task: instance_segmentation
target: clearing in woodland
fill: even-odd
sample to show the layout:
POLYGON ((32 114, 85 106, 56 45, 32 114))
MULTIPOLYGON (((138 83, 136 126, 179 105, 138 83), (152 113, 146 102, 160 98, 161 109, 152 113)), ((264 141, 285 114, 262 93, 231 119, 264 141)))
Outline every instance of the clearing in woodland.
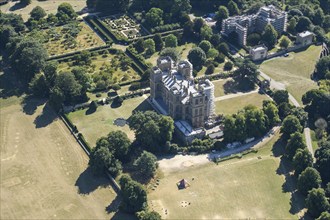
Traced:
POLYGON ((88 158, 63 123, 49 107, 39 100, 27 100, 21 107, 19 98, 11 97, 6 99, 0 99, 1 111, 1 176, 0 180, 1 184, 1 219, 108 219, 112 217, 126 219, 131 217, 118 213, 111 213, 111 209, 119 201, 107 178, 95 178, 87 168, 88 158))
POLYGON ((290 193, 295 189, 292 189, 291 181, 286 181, 287 172, 282 167, 280 160, 280 156, 277 151, 282 148, 282 144, 279 140, 278 133, 273 139, 266 144, 256 153, 251 153, 240 159, 233 159, 221 162, 217 165, 211 161, 205 165, 198 165, 172 171, 164 171, 164 177, 159 180, 159 184, 154 190, 149 192, 148 198, 150 207, 162 214, 163 219, 240 219, 244 218, 261 219, 269 218, 274 219, 296 219, 302 210, 303 204, 302 199, 296 195, 290 193), (179 190, 176 183, 184 178, 190 185, 188 188, 179 190), (291 206, 291 199, 293 202, 291 206))

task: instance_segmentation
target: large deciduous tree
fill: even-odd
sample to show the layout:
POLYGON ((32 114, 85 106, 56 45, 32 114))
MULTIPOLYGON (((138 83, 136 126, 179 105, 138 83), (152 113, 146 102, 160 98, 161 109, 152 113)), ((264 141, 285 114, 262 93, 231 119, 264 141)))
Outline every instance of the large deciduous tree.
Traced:
POLYGON ((277 42, 277 40, 278 34, 274 28, 271 24, 267 24, 269 25, 266 25, 264 31, 262 35, 262 39, 264 43, 265 43, 268 48, 274 48, 277 42))
POLYGON ((322 177, 323 182, 326 183, 330 182, 330 141, 322 140, 324 141, 320 141, 319 146, 315 153, 316 162, 315 165, 316 168, 320 173, 322 177))
POLYGON ((308 212, 312 217, 316 218, 320 216, 322 212, 328 211, 330 207, 329 202, 328 202, 323 189, 319 188, 320 189, 312 189, 309 193, 306 199, 306 206, 308 210, 308 212))
POLYGON ((295 171, 295 175, 297 175, 297 176, 308 167, 312 167, 313 165, 313 158, 311 154, 307 148, 302 149, 298 148, 293 158, 293 164, 295 171))
POLYGON ((307 195, 309 190, 313 189, 314 188, 319 188, 321 183, 321 178, 317 170, 311 167, 308 167, 299 175, 297 183, 297 188, 302 194, 307 195))
POLYGON ((163 10, 162 10, 158 8, 152 8, 146 13, 145 20, 145 21, 148 26, 152 28, 158 26, 162 25, 163 23, 163 10))
POLYGON ((290 115, 283 120, 283 124, 281 128, 281 132, 282 132, 285 138, 289 138, 291 134, 297 132, 301 133, 303 128, 300 123, 298 118, 296 116, 290 115))
POLYGON ((206 60, 206 55, 204 51, 200 48, 198 47, 196 47, 190 50, 188 55, 188 59, 194 66, 194 68, 202 68, 206 60))
POLYGON ((142 175, 148 177, 152 177, 155 175, 157 168, 157 160, 156 156, 149 152, 145 151, 143 151, 139 157, 135 160, 134 164, 142 175))

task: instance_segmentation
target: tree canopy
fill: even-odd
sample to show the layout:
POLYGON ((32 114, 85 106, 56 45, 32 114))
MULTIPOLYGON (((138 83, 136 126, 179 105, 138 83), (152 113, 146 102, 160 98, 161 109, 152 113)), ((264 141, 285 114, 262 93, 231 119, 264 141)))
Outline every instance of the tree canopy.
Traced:
POLYGON ((142 175, 148 177, 153 177, 155 174, 157 167, 157 160, 156 156, 149 152, 145 151, 143 151, 139 157, 135 160, 134 164, 142 175))
POLYGON ((299 176, 297 184, 297 188, 302 194, 307 195, 309 190, 310 190, 314 188, 319 188, 321 183, 321 178, 317 170, 311 167, 307 167, 299 176))

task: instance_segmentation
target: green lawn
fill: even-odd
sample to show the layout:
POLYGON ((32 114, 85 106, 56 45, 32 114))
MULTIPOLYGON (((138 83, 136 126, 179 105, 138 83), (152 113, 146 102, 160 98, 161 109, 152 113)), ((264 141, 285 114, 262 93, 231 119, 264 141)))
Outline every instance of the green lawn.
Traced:
POLYGON ((261 64, 260 69, 262 71, 271 77, 275 80, 283 83, 287 86, 287 90, 301 103, 302 95, 311 89, 317 88, 317 83, 311 80, 310 77, 313 71, 321 50, 321 46, 315 46, 313 45, 304 51, 298 52, 291 52, 288 57, 280 57, 276 58, 266 61, 261 64))
POLYGON ((271 156, 274 143, 279 139, 278 135, 269 142, 256 154, 252 153, 240 159, 234 159, 222 162, 217 165, 212 163, 198 167, 193 167, 169 173, 165 173, 156 190, 149 192, 149 199, 150 207, 162 214, 162 218, 171 219, 245 219, 251 218, 256 219, 298 219, 295 215, 290 213, 290 200, 291 196, 289 192, 282 192, 282 186, 285 181, 285 177, 276 173, 280 163, 279 157, 271 156), (191 186, 183 190, 178 190, 176 183, 183 178, 189 182, 191 186), (191 203, 185 207, 182 207, 182 202, 191 203), (168 215, 163 212, 166 208, 168 215))
POLYGON ((265 95, 257 93, 252 93, 254 94, 250 94, 242 96, 236 97, 215 102, 216 108, 216 113, 219 114, 226 114, 224 115, 232 114, 236 113, 243 108, 248 105, 253 105, 258 107, 262 107, 262 104, 263 100, 268 100, 269 98, 265 95))
POLYGON ((134 138, 134 132, 129 129, 128 124, 123 127, 119 127, 113 124, 114 120, 118 118, 123 118, 128 119, 132 114, 132 110, 150 110, 152 109, 149 103, 145 99, 144 97, 138 97, 136 98, 128 99, 123 102, 122 106, 115 108, 113 108, 108 105, 103 106, 99 106, 95 112, 91 114, 86 114, 87 109, 77 111, 69 113, 68 116, 71 120, 77 127, 79 131, 83 134, 88 143, 93 147, 99 138, 106 135, 111 131, 117 130, 121 130, 125 132, 129 137, 132 141, 134 138))

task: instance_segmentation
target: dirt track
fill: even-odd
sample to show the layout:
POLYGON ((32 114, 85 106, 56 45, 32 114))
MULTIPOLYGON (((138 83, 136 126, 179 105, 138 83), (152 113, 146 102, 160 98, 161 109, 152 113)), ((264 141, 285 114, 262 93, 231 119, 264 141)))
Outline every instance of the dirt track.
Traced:
POLYGON ((102 187, 102 185, 108 185, 108 180, 104 178, 94 178, 87 169, 88 158, 70 134, 64 124, 57 118, 53 111, 49 109, 43 104, 34 109, 34 105, 37 104, 32 102, 29 110, 25 114, 19 104, 11 105, 7 107, 2 107, 0 117, 1 129, 1 202, 0 219, 88 219, 108 219, 112 216, 106 212, 106 208, 116 196, 113 190, 108 187, 102 187))

